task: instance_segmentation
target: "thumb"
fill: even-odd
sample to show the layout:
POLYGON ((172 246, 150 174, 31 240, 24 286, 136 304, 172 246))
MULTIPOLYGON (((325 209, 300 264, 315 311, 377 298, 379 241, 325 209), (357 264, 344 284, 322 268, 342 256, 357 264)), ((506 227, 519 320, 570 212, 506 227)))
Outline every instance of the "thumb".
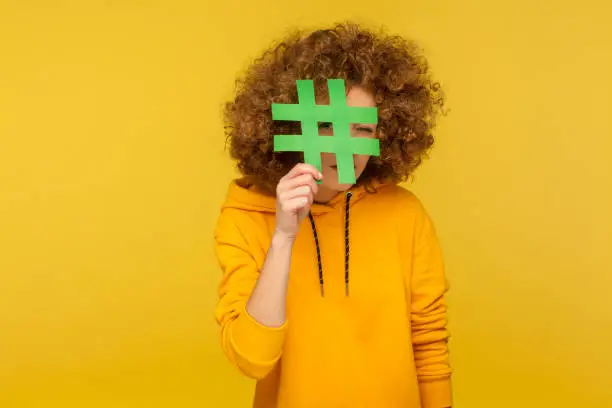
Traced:
POLYGON ((310 210, 310 208, 308 207, 306 207, 299 210, 298 215, 298 219, 300 222, 304 220, 308 214, 310 210))

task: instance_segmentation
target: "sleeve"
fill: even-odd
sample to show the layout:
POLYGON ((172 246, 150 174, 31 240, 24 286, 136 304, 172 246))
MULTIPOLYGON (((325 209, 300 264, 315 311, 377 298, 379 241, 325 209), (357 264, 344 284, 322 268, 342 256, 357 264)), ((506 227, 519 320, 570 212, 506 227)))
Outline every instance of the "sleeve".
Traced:
POLYGON ((223 350, 230 360, 243 374, 258 380, 264 378, 274 367, 282 353, 286 324, 280 327, 268 327, 259 323, 247 313, 245 308, 259 275, 259 271, 265 258, 265 253, 253 237, 248 238, 237 226, 233 212, 224 211, 220 216, 215 233, 214 243, 215 253, 221 267, 223 275, 219 288, 219 299, 216 310, 216 319, 221 329, 221 344, 223 350))
POLYGON ((421 208, 421 215, 416 223, 411 278, 411 310, 412 340, 422 405, 423 408, 446 408, 452 406, 451 372, 447 346, 449 335, 447 328, 447 322, 445 297, 448 287, 444 272, 444 266, 440 246, 432 223, 425 210, 421 208))

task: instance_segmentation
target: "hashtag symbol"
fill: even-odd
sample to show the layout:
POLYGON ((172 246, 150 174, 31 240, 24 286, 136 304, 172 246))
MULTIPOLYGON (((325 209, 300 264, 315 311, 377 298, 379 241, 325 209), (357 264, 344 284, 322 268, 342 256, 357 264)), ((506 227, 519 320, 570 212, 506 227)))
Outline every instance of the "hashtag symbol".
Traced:
POLYGON ((321 153, 332 153, 336 155, 339 184, 352 184, 356 182, 355 176, 353 154, 359 154, 376 156, 380 155, 379 139, 351 137, 350 123, 371 124, 377 124, 377 107, 349 107, 346 102, 345 85, 343 79, 328 79, 329 105, 317 105, 315 101, 315 94, 312 80, 297 80, 298 104, 272 104, 272 120, 289 121, 301 121, 302 135, 274 135, 274 150, 278 152, 303 152, 305 162, 322 171, 321 153), (332 122, 333 137, 319 135, 318 122, 332 122))

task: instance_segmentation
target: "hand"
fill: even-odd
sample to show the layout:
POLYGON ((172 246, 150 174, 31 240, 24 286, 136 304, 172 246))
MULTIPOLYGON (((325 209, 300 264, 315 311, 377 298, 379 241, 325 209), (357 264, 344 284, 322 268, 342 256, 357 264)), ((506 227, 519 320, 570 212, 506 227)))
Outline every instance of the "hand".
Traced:
POLYGON ((302 222, 309 212, 318 188, 316 180, 322 180, 322 174, 312 165, 302 163, 297 165, 291 170, 279 181, 276 191, 277 198, 276 221, 276 227, 275 234, 289 240, 294 240, 298 232, 300 223, 302 222))

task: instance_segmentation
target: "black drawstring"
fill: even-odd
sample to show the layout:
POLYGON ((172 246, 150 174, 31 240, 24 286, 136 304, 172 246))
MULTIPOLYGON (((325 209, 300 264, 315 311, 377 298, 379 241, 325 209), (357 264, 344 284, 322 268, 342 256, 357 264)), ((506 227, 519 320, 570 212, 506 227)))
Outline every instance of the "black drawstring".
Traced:
POLYGON ((349 296, 349 259, 350 251, 349 228, 349 215, 350 213, 349 208, 350 200, 352 196, 352 192, 349 191, 346 195, 345 210, 345 255, 345 296, 349 296))
MULTIPOLYGON (((352 192, 349 191, 346 195, 345 208, 345 231, 344 229, 345 244, 345 296, 349 296, 349 270, 350 242, 349 235, 350 227, 349 223, 350 207, 350 200, 352 196, 352 192)), ((320 246, 315 222, 312 213, 309 213, 308 216, 313 232, 316 250, 318 266, 318 273, 320 286, 321 296, 324 297, 324 280, 320 246)))
POLYGON ((313 232, 315 242, 316 250, 318 265, 318 269, 320 288, 322 298, 324 295, 324 283, 323 272, 320 247, 315 223, 313 215, 309 212, 308 216, 313 232))

